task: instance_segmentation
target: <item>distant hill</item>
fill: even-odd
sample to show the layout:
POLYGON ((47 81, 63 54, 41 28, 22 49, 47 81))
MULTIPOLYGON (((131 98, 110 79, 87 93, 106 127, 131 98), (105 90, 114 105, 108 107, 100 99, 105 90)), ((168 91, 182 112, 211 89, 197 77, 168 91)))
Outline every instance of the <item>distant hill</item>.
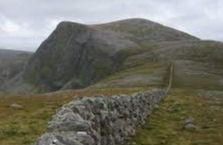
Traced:
POLYGON ((17 75, 23 70, 24 66, 27 62, 29 58, 30 58, 32 54, 31 52, 19 51, 3 49, 0 49, 0 82, 0 88, 11 79, 17 75))
POLYGON ((181 31, 144 19, 128 19, 109 23, 96 25, 87 25, 70 22, 61 22, 48 38, 44 41, 28 62, 21 76, 13 80, 7 85, 9 90, 15 90, 20 86, 18 90, 44 92, 68 89, 75 89, 89 87, 98 88, 139 86, 154 87, 165 87, 168 79, 170 66, 174 66, 174 74, 173 87, 185 87, 203 89, 223 89, 223 70, 222 66, 223 46, 222 42, 208 41, 203 41, 198 38, 181 31))

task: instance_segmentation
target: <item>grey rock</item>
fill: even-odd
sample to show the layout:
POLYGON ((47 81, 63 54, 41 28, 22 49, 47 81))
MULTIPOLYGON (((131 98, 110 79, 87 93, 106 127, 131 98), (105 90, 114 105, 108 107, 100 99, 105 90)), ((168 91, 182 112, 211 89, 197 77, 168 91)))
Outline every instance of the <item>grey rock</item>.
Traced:
POLYGON ((154 108, 157 109, 159 108, 159 105, 155 105, 154 108))
POLYGON ((194 123, 194 118, 192 117, 188 117, 190 118, 187 118, 184 122, 185 125, 194 123))
POLYGON ((93 138, 85 132, 79 132, 81 131, 77 132, 77 140, 81 143, 85 145, 90 145, 95 144, 95 142, 93 138))
POLYGON ((165 94, 163 90, 153 90, 153 91, 134 94, 132 95, 117 95, 110 97, 101 96, 89 97, 85 97, 74 100, 69 103, 64 105, 52 118, 50 122, 46 133, 41 137, 37 141, 36 145, 49 145, 53 144, 64 145, 114 145, 121 144, 125 143, 127 139, 135 134, 135 129, 140 126, 144 123, 146 118, 158 104, 161 99, 164 98, 165 94))
POLYGON ((10 108, 20 110, 25 108, 21 105, 15 103, 13 104, 12 104, 9 106, 10 108))
POLYGON ((199 128, 195 125, 194 121, 195 123, 195 119, 192 117, 188 117, 188 118, 184 120, 184 125, 183 129, 190 131, 193 131, 198 129, 199 128))
POLYGON ((192 123, 188 123, 190 124, 186 124, 184 127, 184 129, 189 131, 193 131, 198 129, 197 126, 192 123))

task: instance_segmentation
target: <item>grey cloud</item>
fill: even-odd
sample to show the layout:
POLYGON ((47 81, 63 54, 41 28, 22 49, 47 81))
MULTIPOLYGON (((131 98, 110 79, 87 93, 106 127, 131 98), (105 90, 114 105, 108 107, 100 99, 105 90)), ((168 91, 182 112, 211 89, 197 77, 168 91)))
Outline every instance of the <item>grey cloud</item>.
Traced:
POLYGON ((219 0, 189 0, 185 1, 179 0, 111 0, 46 0, 9 0, 5 1, 0 1, 0 47, 19 49, 26 49, 35 50, 39 45, 51 32, 60 21, 65 20, 73 21, 90 24, 107 22, 120 19, 135 17, 141 17, 162 23, 163 24, 188 32, 204 39, 211 39, 223 41, 223 14, 223 1, 219 0))

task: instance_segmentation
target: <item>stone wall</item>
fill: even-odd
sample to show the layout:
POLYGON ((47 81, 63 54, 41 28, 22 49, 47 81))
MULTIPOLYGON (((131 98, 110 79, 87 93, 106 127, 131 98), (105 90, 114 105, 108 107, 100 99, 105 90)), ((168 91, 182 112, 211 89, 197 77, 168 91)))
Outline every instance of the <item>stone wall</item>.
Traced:
POLYGON ((155 90, 151 91, 138 93, 131 95, 117 95, 110 97, 101 96, 89 97, 84 97, 76 99, 65 105, 54 115, 52 119, 49 123, 46 133, 41 136, 34 145, 116 145, 123 144, 130 137, 135 134, 135 130, 143 124, 145 120, 151 113, 154 108, 158 105, 162 98, 166 95, 165 91, 161 90, 155 90))

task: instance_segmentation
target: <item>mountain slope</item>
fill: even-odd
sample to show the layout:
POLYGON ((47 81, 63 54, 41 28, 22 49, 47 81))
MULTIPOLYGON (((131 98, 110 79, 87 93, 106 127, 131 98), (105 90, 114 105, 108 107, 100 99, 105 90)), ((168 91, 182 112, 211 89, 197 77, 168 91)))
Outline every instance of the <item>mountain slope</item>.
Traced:
POLYGON ((122 49, 133 47, 138 47, 134 43, 128 40, 123 39, 119 39, 115 34, 98 31, 81 24, 77 24, 68 22, 61 22, 57 28, 50 36, 40 47, 31 59, 28 64, 26 68, 24 76, 26 81, 44 89, 52 91, 64 88, 77 88, 84 87, 100 79, 106 75, 111 73, 115 70, 122 58, 120 57, 116 57, 117 52, 122 49))
POLYGON ((110 31, 115 32, 122 35, 122 37, 126 38, 138 43, 147 42, 151 42, 156 41, 154 42, 161 41, 171 41, 190 40, 199 40, 199 39, 193 36, 188 34, 169 27, 153 22, 149 20, 138 18, 132 18, 134 19, 130 19, 113 22, 105 24, 97 25, 94 27, 99 28, 105 31, 110 31))
POLYGON ((145 45, 140 49, 136 51, 135 50, 126 52, 128 56, 123 63, 122 68, 120 72, 116 73, 93 86, 98 88, 103 87, 110 87, 145 86, 165 86, 166 82, 165 79, 168 74, 168 68, 171 63, 174 67, 174 74, 173 87, 183 87, 201 89, 214 89, 221 90, 223 87, 223 69, 222 64, 223 48, 223 44, 219 42, 209 41, 172 41, 168 42, 150 43, 145 45))
POLYGON ((31 52, 17 51, 12 50, 0 49, 0 82, 0 88, 8 81, 14 77, 23 70, 23 68, 25 64, 31 56, 32 54, 31 52))
POLYGON ((93 84, 120 69, 124 61, 128 56, 128 49, 136 50, 140 49, 142 44, 146 42, 154 42, 184 40, 198 40, 198 39, 185 33, 178 31, 144 19, 130 19, 106 24, 96 25, 86 25, 69 22, 63 22, 59 24, 54 32, 45 40, 31 59, 26 67, 24 74, 25 81, 35 86, 41 90, 48 91, 53 91, 61 89, 80 88, 93 84))

